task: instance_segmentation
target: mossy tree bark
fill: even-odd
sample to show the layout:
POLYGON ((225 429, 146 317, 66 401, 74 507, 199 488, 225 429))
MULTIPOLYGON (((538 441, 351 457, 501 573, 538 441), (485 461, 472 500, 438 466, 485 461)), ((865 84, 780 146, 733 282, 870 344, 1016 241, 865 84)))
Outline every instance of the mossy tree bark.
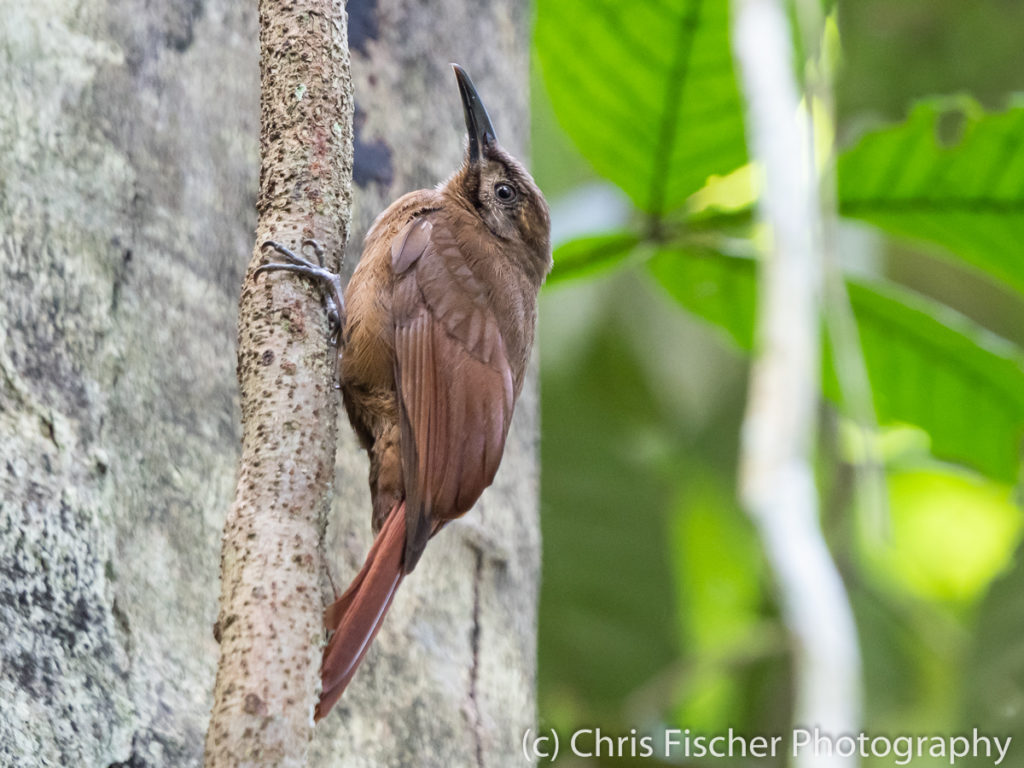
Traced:
POLYGON ((219 0, 154 4, 143 0, 5 3, 0 24, 0 206, 0 534, 0 766, 197 766, 200 761, 218 650, 211 631, 216 615, 219 541, 236 469, 238 446, 235 353, 238 289, 254 233, 258 123, 258 58, 255 13, 244 5, 219 0))

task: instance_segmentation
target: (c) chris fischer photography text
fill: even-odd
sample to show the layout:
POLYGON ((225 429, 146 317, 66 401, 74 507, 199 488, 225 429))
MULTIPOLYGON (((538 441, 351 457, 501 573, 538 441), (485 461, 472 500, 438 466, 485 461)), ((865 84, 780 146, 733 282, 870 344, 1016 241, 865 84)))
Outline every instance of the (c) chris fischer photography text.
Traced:
POLYGON ((827 756, 891 758, 896 766, 910 765, 917 758, 943 759, 952 765, 965 758, 988 758, 994 766, 1002 765, 1010 750, 1012 737, 981 733, 976 727, 970 733, 915 735, 893 735, 862 732, 854 734, 833 734, 818 728, 796 728, 787 734, 753 735, 738 733, 730 728, 727 732, 708 734, 696 733, 688 729, 666 729, 660 732, 640 732, 635 728, 624 734, 606 734, 599 728, 581 728, 561 737, 554 729, 524 732, 522 744, 526 760, 553 761, 564 748, 577 757, 692 758, 769 758, 787 754, 793 756, 827 756))

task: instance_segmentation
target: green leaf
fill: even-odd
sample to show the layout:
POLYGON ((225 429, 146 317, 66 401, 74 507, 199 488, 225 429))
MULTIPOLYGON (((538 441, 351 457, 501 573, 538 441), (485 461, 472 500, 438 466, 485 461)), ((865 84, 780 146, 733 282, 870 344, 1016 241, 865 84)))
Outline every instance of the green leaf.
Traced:
MULTIPOLYGON (((1018 349, 937 303, 893 287, 852 283, 848 284, 880 422, 909 423, 923 428, 931 435, 933 455, 943 459, 958 462, 1005 482, 1015 482, 1018 473, 1020 441, 1024 430, 1024 357, 1018 349)), ((682 306, 726 330, 735 343, 747 351, 752 347, 756 277, 756 261, 708 253, 699 255, 667 250, 654 257, 649 266, 654 276, 682 306)), ((823 376, 826 397, 840 403, 834 374, 823 376)))
POLYGON ((864 136, 856 146, 842 155, 838 163, 840 210, 846 215, 865 220, 895 235, 938 244, 955 257, 1024 293, 1024 175, 1024 107, 986 115, 971 103, 962 99, 929 101, 918 104, 903 124, 864 136))
POLYGON ((649 262, 649 269, 658 281, 679 304, 693 313, 724 330, 731 341, 744 351, 753 349, 753 331, 755 319, 756 287, 755 262, 747 258, 733 257, 710 251, 682 251, 664 250, 649 262))
POLYGON ((547 280, 548 285, 567 279, 586 275, 610 267, 626 258, 639 241, 639 237, 630 233, 619 232, 610 234, 579 238, 568 242, 555 249, 553 256, 554 266, 547 280))
POLYGON ((1015 482, 1018 473, 1021 435, 1024 431, 1024 363, 1020 351, 939 304, 902 291, 850 284, 850 296, 858 322, 879 418, 884 421, 903 421, 920 426, 931 434, 933 454, 974 468, 1002 481, 1015 482))
POLYGON ((871 545, 871 534, 866 534, 860 547, 862 560, 876 576, 891 588, 933 602, 967 606, 975 601, 1012 560, 1021 532, 1022 518, 1007 485, 947 465, 923 464, 919 459, 917 465, 907 464, 891 468, 887 475, 890 517, 889 533, 884 546, 871 545))
POLYGON ((680 206, 711 174, 727 173, 745 162, 743 123, 728 37, 729 5, 725 0, 638 0, 627 3, 616 0, 538 0, 534 41, 544 80, 560 123, 595 169, 622 188, 641 209, 659 216, 680 206))

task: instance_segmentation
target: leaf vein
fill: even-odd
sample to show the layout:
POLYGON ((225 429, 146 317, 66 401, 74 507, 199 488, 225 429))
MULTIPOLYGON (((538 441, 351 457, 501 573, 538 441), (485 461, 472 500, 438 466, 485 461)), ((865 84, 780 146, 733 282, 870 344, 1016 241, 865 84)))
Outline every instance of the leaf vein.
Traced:
POLYGON ((665 109, 662 115, 659 137, 653 158, 651 187, 648 209, 652 213, 655 229, 664 212, 667 175, 664 171, 670 164, 677 137, 677 123, 688 71, 689 58, 692 52, 694 39, 699 24, 701 0, 690 0, 680 17, 677 32, 678 43, 666 86, 665 109))

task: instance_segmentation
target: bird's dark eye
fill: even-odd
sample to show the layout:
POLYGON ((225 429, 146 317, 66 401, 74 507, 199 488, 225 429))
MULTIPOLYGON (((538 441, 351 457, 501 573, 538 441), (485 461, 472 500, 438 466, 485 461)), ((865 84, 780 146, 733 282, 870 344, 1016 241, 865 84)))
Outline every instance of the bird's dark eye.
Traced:
POLYGON ((499 183, 494 186, 494 194, 499 201, 506 204, 514 201, 517 196, 517 192, 515 188, 509 184, 505 183, 499 183))

